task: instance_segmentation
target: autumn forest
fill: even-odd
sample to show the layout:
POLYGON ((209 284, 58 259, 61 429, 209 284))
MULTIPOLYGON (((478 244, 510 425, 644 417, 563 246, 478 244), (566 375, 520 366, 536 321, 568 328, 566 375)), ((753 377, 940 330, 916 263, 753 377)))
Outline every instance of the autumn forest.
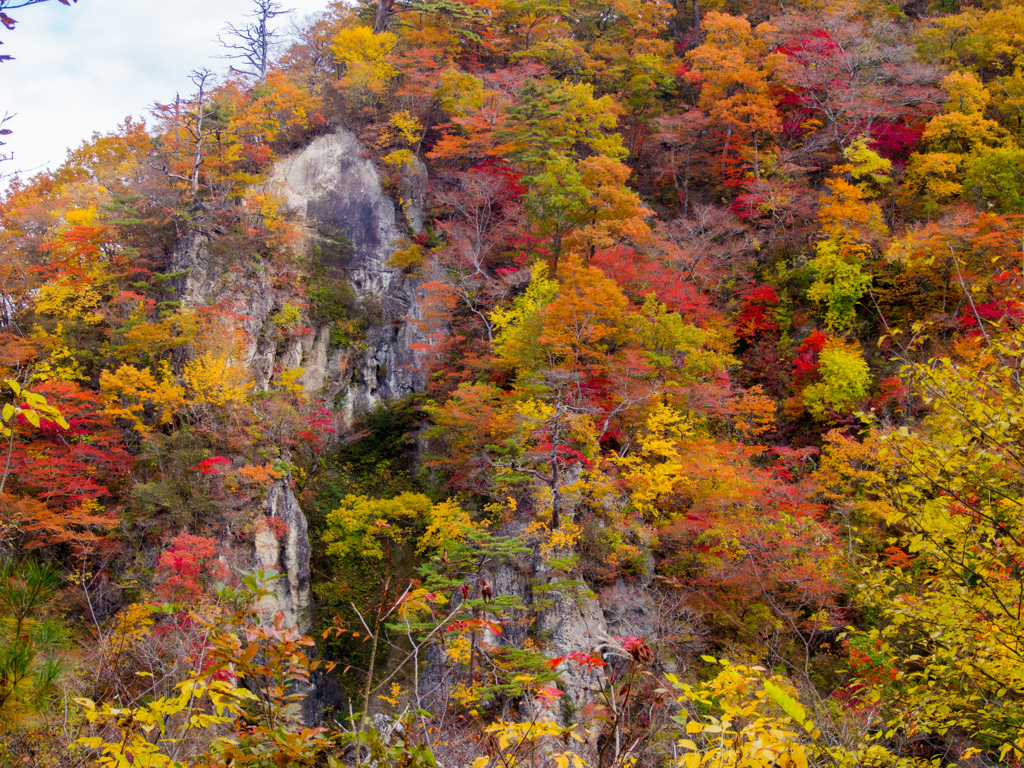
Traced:
MULTIPOLYGON (((1024 6, 1013 0, 403 0, 337 0, 294 29, 276 0, 259 0, 223 30, 224 69, 192 72, 192 93, 156 94, 149 114, 82 143, 55 169, 20 177, 0 152, 0 603, 0 767, 647 768, 935 768, 1024 764, 1024 6)), ((5 41, 14 43, 34 1, 0 0, 5 41)))

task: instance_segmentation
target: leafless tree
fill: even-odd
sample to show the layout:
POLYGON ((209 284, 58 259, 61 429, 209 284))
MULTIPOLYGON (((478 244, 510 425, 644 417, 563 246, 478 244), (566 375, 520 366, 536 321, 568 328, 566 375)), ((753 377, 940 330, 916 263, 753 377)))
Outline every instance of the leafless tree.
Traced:
POLYGON ((255 78, 259 84, 263 84, 266 78, 272 52, 283 35, 270 25, 275 18, 291 13, 295 9, 286 9, 274 0, 253 0, 252 10, 245 17, 249 20, 240 26, 230 23, 226 25, 223 35, 218 35, 217 42, 228 52, 220 58, 232 59, 242 63, 238 66, 232 66, 231 71, 255 78))
MULTIPOLYGON (((5 150, 7 136, 15 132, 9 128, 5 127, 6 123, 16 117, 16 113, 3 112, 0 116, 0 164, 15 160, 15 154, 13 150, 5 150)), ((39 164, 31 168, 19 168, 15 166, 7 166, 12 170, 0 170, 0 182, 17 175, 27 176, 43 166, 39 164)), ((3 303, 3 299, 0 299, 0 326, 5 325, 7 321, 5 317, 7 308, 3 303)))
MULTIPOLYGON (((4 112, 0 120, 0 137, 8 136, 12 133, 11 129, 5 127, 5 124, 16 115, 4 112)), ((0 150, 0 163, 7 161, 12 160, 14 156, 12 152, 5 151, 1 149, 0 150)), ((6 145, 6 141, 0 138, 0 148, 6 145)))
POLYGON ((209 94, 212 72, 205 68, 191 72, 190 78, 196 87, 196 93, 189 101, 176 97, 174 104, 156 104, 152 113, 164 123, 168 131, 179 130, 181 140, 165 154, 165 158, 173 157, 180 163, 185 160, 188 168, 187 175, 173 170, 170 163, 165 163, 163 169, 167 176, 189 183, 192 201, 197 201, 200 184, 200 171, 205 159, 205 144, 208 138, 219 130, 221 124, 217 119, 217 105, 210 103, 209 94))

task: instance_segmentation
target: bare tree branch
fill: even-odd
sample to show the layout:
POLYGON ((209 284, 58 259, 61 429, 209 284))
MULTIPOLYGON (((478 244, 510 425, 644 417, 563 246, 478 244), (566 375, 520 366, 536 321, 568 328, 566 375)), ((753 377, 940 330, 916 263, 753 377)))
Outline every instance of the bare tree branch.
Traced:
POLYGON ((231 72, 253 77, 262 85, 265 81, 273 51, 283 35, 271 26, 273 19, 293 12, 294 9, 285 9, 275 0, 253 0, 253 8, 245 17, 251 20, 240 26, 230 23, 225 26, 224 33, 225 37, 218 35, 217 42, 227 52, 218 58, 232 59, 243 63, 238 67, 231 66, 231 72))
MULTIPOLYGON (((0 23, 8 30, 13 30, 16 24, 16 20, 7 15, 6 11, 25 7, 47 1, 45 0, 0 0, 0 23)), ((0 55, 0 62, 8 61, 14 58, 9 55, 0 55)), ((62 4, 66 6, 70 6, 71 2, 77 2, 77 0, 57 0, 62 4)))

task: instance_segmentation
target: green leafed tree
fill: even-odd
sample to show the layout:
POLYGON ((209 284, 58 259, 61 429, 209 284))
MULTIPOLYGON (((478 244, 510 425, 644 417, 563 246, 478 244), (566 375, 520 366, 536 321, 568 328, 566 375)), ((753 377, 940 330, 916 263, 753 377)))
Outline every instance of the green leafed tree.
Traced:
MULTIPOLYGON (((49 608, 61 584, 58 575, 46 566, 32 562, 17 565, 10 561, 0 562, 0 675, 0 728, 18 723, 32 716, 47 704, 64 669, 61 652, 68 638, 59 621, 49 615, 49 608)), ((0 758, 5 751, 0 744, 0 758)))

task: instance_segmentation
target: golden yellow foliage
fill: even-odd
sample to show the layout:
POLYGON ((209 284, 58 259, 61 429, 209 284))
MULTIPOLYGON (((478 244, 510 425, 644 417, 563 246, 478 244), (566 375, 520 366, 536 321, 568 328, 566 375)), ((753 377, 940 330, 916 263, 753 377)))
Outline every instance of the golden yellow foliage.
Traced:
POLYGON ((636 451, 613 460, 621 468, 623 480, 631 490, 631 499, 634 506, 651 518, 659 517, 658 499, 674 493, 680 485, 687 482, 682 472, 682 458, 681 443, 693 434, 693 428, 686 415, 659 403, 648 415, 636 451))
POLYGON ((348 88, 357 91, 364 91, 374 95, 381 95, 391 80, 398 75, 398 71, 391 62, 391 54, 397 43, 397 36, 388 32, 375 35, 370 27, 357 26, 342 29, 334 36, 329 49, 337 61, 345 66, 345 76, 343 81, 348 88))
POLYGON ((49 334, 37 327, 33 339, 39 347, 49 352, 48 358, 38 363, 35 367, 32 377, 33 381, 84 381, 87 377, 83 368, 74 352, 63 340, 63 326, 58 324, 53 334, 49 334))
POLYGON ((448 642, 446 649, 447 655, 449 660, 457 664, 468 664, 471 656, 471 643, 469 638, 465 635, 460 634, 448 642))
POLYGON ((554 530, 543 520, 538 519, 532 522, 525 531, 525 537, 535 542, 543 558, 558 554, 563 550, 571 552, 578 546, 582 530, 581 526, 571 521, 563 521, 558 529, 554 530))
POLYGON ((446 546, 451 542, 465 540, 467 532, 478 528, 467 513, 453 498, 448 500, 432 505, 426 514, 426 529, 420 538, 416 553, 421 554, 431 549, 439 549, 446 546))
POLYGON ((915 154, 910 158, 903 182, 900 199, 909 204, 917 195, 924 195, 926 210, 930 210, 940 203, 948 202, 958 196, 964 190, 960 180, 964 155, 945 152, 929 152, 922 154, 915 154))
POLYGON ((103 317, 95 311, 101 303, 101 296, 90 284, 76 285, 66 278, 59 278, 40 287, 35 309, 38 314, 60 318, 64 320, 80 320, 90 325, 95 325, 103 321, 103 317))
POLYGON ((408 144, 414 144, 420 140, 420 136, 423 132, 423 125, 418 118, 407 110, 403 110, 392 114, 390 122, 391 134, 395 136, 408 144))
POLYGON ((156 612, 156 608, 152 605, 141 603, 132 603, 120 611, 115 618, 110 634, 104 638, 104 644, 108 653, 112 655, 116 655, 134 650, 149 634, 155 623, 153 616, 156 612))
POLYGON ((305 372, 301 366, 297 366, 284 371, 280 374, 277 381, 277 385, 282 389, 298 397, 305 401, 305 392, 304 385, 299 381, 305 372))
POLYGON ((242 361, 236 358, 219 356, 212 353, 205 353, 185 364, 182 373, 182 378, 188 390, 189 400, 194 403, 218 406, 236 406, 244 402, 252 388, 250 373, 242 361))
POLYGON ((393 707, 397 707, 402 696, 408 692, 408 690, 403 690, 399 683, 392 683, 390 687, 390 694, 379 694, 377 698, 389 704, 393 707))
POLYGON ((129 317, 126 329, 118 333, 121 343, 113 346, 111 350, 115 357, 124 361, 144 359, 193 342, 198 331, 198 326, 194 313, 180 310, 154 321, 148 319, 144 303, 140 301, 129 317))
POLYGON ((159 380, 148 368, 139 369, 126 363, 114 371, 103 371, 100 375, 100 389, 109 398, 105 412, 113 417, 127 419, 140 432, 152 431, 146 420, 147 410, 152 416, 148 420, 160 425, 169 423, 186 403, 185 390, 175 379, 168 363, 164 361, 158 367, 160 374, 159 380))
MULTIPOLYGON (((855 735, 846 742, 836 745, 825 739, 800 702, 798 692, 788 679, 757 666, 733 665, 722 659, 720 671, 714 679, 691 686, 680 682, 674 675, 667 675, 668 682, 682 694, 676 697, 684 711, 696 712, 685 724, 684 732, 677 742, 681 755, 673 763, 678 768, 718 768, 741 765, 751 768, 806 768, 818 765, 829 765, 835 768, 857 768, 868 765, 901 768, 936 766, 931 760, 898 757, 877 743, 855 735)), ((704 656, 705 661, 715 663, 715 658, 704 656)))
POLYGON ((266 188, 252 194, 246 200, 246 207, 253 222, 263 229, 270 245, 279 249, 294 248, 302 241, 301 230, 293 213, 289 208, 288 201, 279 190, 266 188))

